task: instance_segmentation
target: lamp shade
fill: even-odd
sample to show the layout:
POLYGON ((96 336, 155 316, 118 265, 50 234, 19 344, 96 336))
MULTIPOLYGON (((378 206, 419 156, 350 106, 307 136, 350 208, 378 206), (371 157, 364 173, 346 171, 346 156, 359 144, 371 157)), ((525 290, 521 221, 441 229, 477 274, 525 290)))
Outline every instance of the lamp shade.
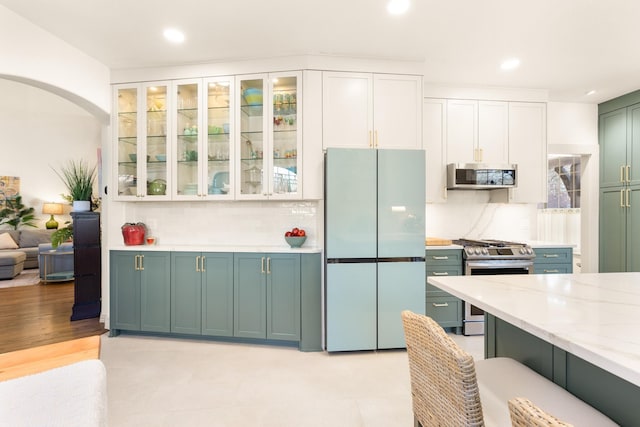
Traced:
POLYGON ((63 212, 63 205, 60 203, 44 203, 42 212, 45 214, 56 215, 61 215, 63 212))

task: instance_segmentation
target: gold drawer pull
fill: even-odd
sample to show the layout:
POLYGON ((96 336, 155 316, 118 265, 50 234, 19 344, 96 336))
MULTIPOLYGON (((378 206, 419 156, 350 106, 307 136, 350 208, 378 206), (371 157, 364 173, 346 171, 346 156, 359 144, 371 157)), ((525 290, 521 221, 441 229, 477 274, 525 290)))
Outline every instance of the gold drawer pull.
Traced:
POLYGON ((431 304, 435 307, 448 307, 448 303, 433 303, 431 304))
POLYGON ((433 275, 436 276, 447 276, 450 274, 447 272, 433 272, 433 275))
POLYGON ((557 254, 543 254, 544 258, 557 258, 560 256, 557 254))
POLYGON ((559 270, 558 269, 548 270, 545 269, 544 271, 543 269, 544 273, 559 273, 559 270))
POLYGON ((447 256, 432 256, 432 259, 437 260, 447 260, 450 258, 447 256))

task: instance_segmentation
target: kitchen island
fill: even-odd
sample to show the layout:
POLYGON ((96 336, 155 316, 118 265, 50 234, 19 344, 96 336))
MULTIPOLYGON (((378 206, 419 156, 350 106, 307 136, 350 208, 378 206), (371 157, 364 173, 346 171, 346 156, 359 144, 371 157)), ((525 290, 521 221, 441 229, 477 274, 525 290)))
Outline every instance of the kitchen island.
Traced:
POLYGON ((640 273, 593 273, 587 274, 514 275, 442 277, 428 277, 429 283, 484 310, 486 314, 485 337, 485 357, 512 357, 540 373, 604 413, 621 425, 640 425, 640 412, 637 407, 640 397, 640 334, 638 334, 640 305, 640 273))

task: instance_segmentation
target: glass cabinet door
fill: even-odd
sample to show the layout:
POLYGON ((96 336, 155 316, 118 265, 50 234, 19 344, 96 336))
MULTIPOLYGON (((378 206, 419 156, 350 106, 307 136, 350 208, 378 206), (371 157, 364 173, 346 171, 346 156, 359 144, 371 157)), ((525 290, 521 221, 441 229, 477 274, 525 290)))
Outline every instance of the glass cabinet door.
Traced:
POLYGON ((180 198, 196 198, 203 193, 199 184, 199 162, 201 158, 200 128, 202 122, 200 104, 200 89, 201 85, 199 81, 186 81, 175 84, 176 108, 175 128, 176 142, 174 154, 176 162, 175 184, 176 196, 180 198))
POLYGON ((116 100, 115 105, 117 121, 115 128, 116 135, 116 162, 117 190, 116 197, 121 198, 136 197, 138 194, 137 188, 138 172, 137 163, 138 141, 138 86, 128 87, 117 87, 115 96, 116 100))
POLYGON ((238 83, 240 106, 239 111, 237 151, 239 155, 239 168, 237 172, 239 187, 236 194, 238 199, 290 199, 299 197, 301 188, 299 176, 300 164, 298 154, 301 148, 301 132, 299 126, 299 103, 301 83, 301 73, 295 72, 243 77, 238 83))
POLYGON ((169 172, 167 159, 168 149, 168 97, 168 84, 144 84, 145 97, 146 137, 142 150, 138 150, 137 161, 143 172, 138 175, 145 178, 141 185, 138 181, 138 190, 148 199, 170 199, 169 185, 169 172))
POLYGON ((205 81, 206 92, 207 96, 205 101, 207 134, 204 146, 203 157, 206 161, 203 173, 203 192, 209 198, 233 198, 233 149, 232 138, 234 126, 233 119, 233 94, 234 90, 232 77, 220 77, 222 78, 209 79, 205 81))
POLYGON ((271 132, 272 150, 271 155, 273 160, 270 165, 270 184, 269 195, 273 198, 291 198, 298 195, 301 188, 299 177, 299 167, 298 156, 301 140, 301 133, 298 128, 299 118, 298 100, 299 96, 300 74, 270 74, 272 106, 271 132))
POLYGON ((239 184, 236 190, 237 198, 263 198, 267 195, 268 183, 264 181, 264 156, 269 154, 267 126, 268 109, 263 104, 264 99, 269 99, 264 95, 266 83, 265 76, 248 76, 238 81, 240 103, 238 120, 239 136, 236 142, 237 151, 239 158, 238 180, 239 184))

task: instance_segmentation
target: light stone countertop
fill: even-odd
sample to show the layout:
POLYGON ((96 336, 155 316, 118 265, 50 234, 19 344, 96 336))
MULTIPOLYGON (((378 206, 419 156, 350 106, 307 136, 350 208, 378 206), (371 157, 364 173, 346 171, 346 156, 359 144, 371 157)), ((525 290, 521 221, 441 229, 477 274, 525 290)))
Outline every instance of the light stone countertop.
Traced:
POLYGON ((280 253, 321 253, 323 249, 316 247, 311 247, 303 246, 299 248, 292 248, 286 245, 274 246, 260 245, 256 246, 226 245, 133 245, 129 246, 125 245, 111 246, 108 250, 131 251, 147 251, 202 252, 235 252, 280 253))
POLYGON ((524 275, 463 276, 450 277, 430 276, 428 282, 468 302, 505 321, 640 387, 640 273, 587 273, 580 274, 524 275))

